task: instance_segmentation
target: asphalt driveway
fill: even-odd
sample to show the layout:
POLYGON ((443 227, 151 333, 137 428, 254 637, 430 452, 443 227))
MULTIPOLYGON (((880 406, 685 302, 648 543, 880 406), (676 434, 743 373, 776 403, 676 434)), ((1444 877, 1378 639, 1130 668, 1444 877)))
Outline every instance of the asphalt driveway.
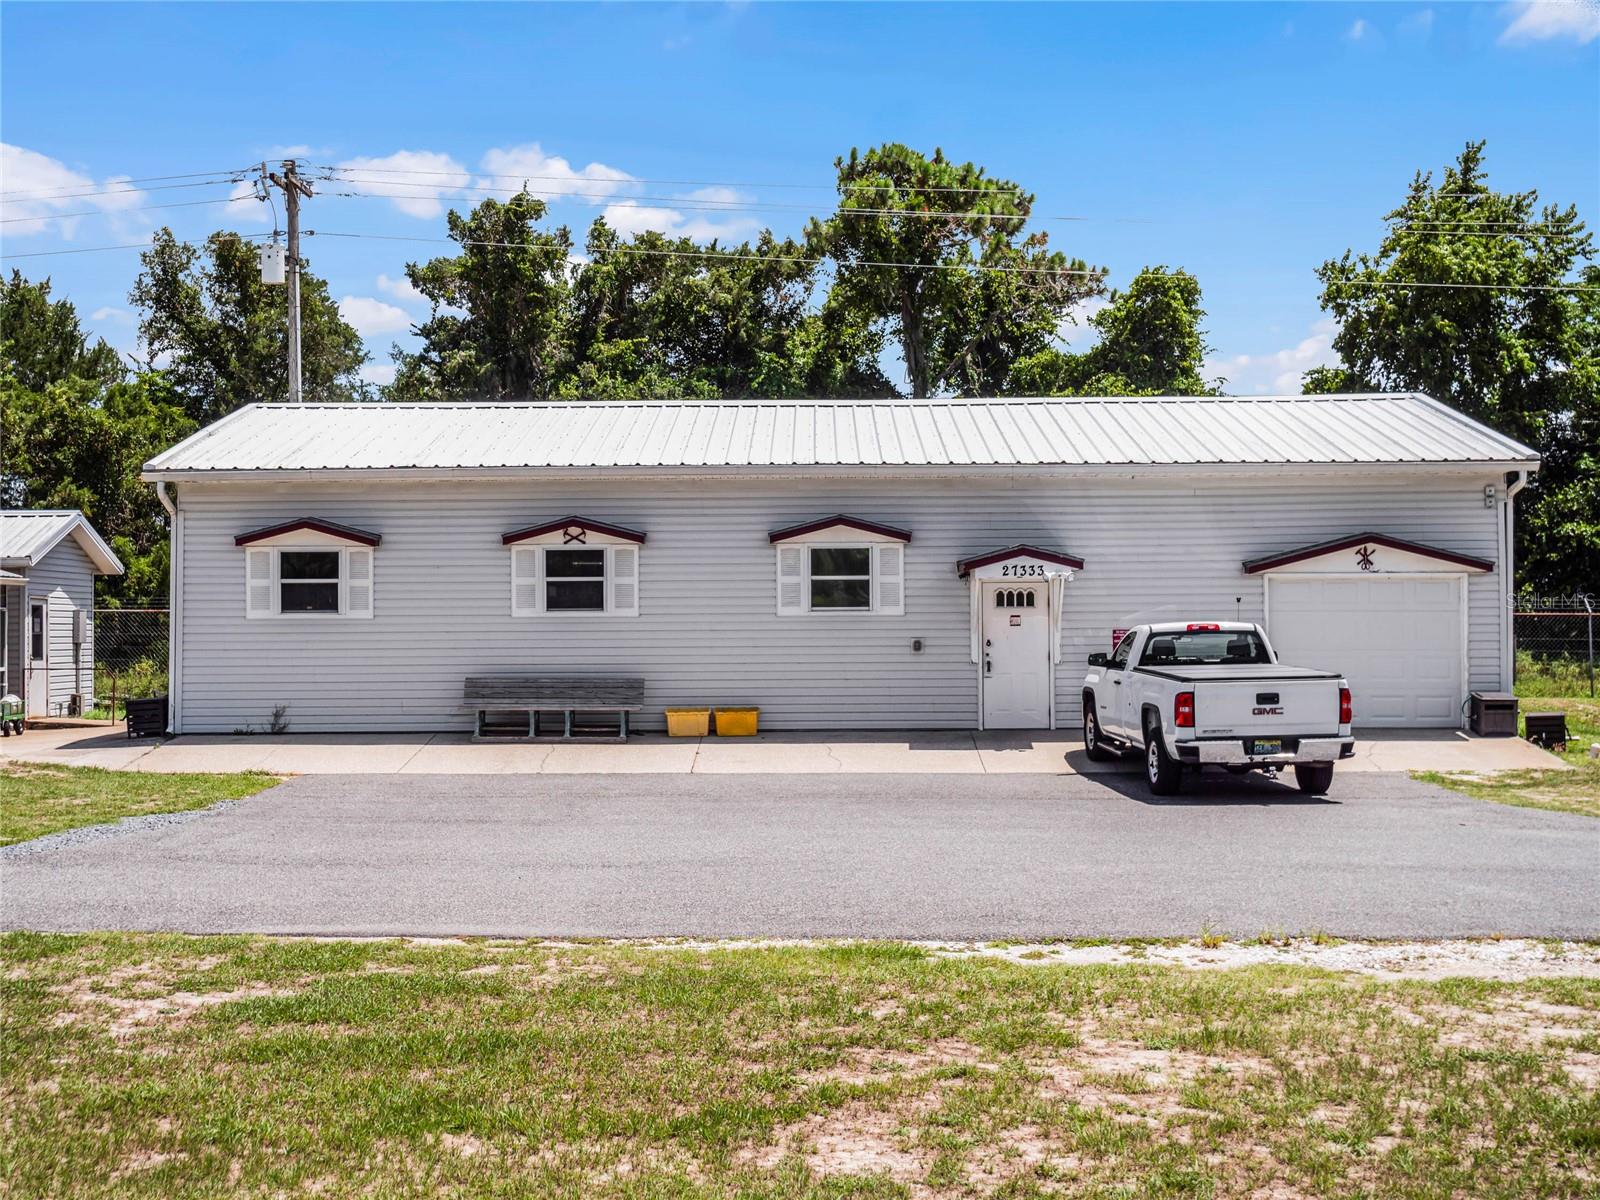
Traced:
POLYGON ((1206 923, 1246 936, 1268 928, 1372 937, 1600 935, 1600 820, 1480 802, 1395 775, 1342 773, 1328 800, 1310 800, 1274 781, 1220 779, 1171 802, 1154 802, 1136 776, 940 775, 324 776, 300 777, 237 805, 115 830, 62 835, 0 851, 0 925, 45 930, 121 929, 364 935, 839 936, 966 938, 1192 935, 1206 923))

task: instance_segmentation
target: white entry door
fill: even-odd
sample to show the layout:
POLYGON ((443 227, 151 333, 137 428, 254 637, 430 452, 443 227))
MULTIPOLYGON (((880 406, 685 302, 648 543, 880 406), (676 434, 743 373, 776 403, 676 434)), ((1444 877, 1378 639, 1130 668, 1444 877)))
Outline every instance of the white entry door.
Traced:
POLYGON ((25 655, 27 663, 26 696, 26 711, 29 716, 49 716, 48 647, 48 605, 45 599, 30 599, 28 606, 27 626, 25 632, 25 655))
POLYGON ((1048 606, 1048 584, 1042 582, 1025 585, 985 585, 982 595, 982 679, 984 725, 986 729, 1047 729, 1050 719, 1050 674, 1048 606))
POLYGON ((1394 575, 1327 577, 1268 576, 1268 633, 1283 662, 1340 672, 1350 680, 1357 726, 1423 727, 1461 725, 1464 698, 1464 578, 1456 575, 1394 575))

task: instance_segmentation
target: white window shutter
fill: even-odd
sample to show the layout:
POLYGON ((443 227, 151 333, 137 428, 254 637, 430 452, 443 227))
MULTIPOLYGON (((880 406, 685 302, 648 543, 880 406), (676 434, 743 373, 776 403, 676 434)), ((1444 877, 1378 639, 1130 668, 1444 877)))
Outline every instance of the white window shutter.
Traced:
POLYGON ((608 550, 609 559, 608 584, 610 592, 608 611, 618 615, 639 615, 638 547, 633 545, 613 545, 608 550))
POLYGON ((373 614, 373 550, 366 548, 350 548, 345 551, 346 560, 345 583, 345 615, 354 618, 371 618, 373 614))
POLYGON ((874 546, 874 612, 888 615, 900 615, 904 613, 904 588, 903 545, 896 543, 887 543, 874 546))
POLYGON ((534 615, 540 611, 541 591, 539 575, 542 556, 539 549, 533 546, 514 546, 511 553, 512 569, 512 616, 534 615))
POLYGON ((805 584, 807 553, 806 546, 785 544, 777 547, 777 615, 796 615, 804 612, 805 584))
POLYGON ((273 613, 274 605, 274 577, 277 557, 275 551, 268 549, 251 549, 246 551, 246 618, 270 617, 273 613))

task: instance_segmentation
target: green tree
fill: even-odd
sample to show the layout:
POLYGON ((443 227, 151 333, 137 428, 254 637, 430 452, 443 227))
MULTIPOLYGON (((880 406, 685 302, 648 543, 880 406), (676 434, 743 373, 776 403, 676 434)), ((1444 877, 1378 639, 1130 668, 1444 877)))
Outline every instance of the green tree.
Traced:
POLYGON ((1015 361, 1046 349, 1071 306, 1101 291, 1104 272, 1048 249, 1046 233, 1023 234, 1035 198, 1010 181, 989 178, 981 166, 951 163, 937 148, 931 159, 901 144, 886 144, 836 160, 840 201, 835 215, 807 227, 810 246, 834 259, 837 274, 828 301, 880 324, 899 344, 913 397, 944 393, 995 394, 1015 361))
POLYGON ((51 282, 48 278, 37 283, 28 281, 15 269, 8 279, 0 279, 0 359, 10 381, 23 388, 37 389, 70 376, 109 382, 122 378, 126 371, 116 351, 100 338, 91 343, 81 328, 76 308, 69 302, 50 300, 51 282))
POLYGON ((447 217, 449 237, 460 245, 460 253, 406 266, 407 278, 434 306, 430 318, 417 328, 424 345, 416 353, 396 352, 397 376, 387 395, 396 400, 548 397, 568 366, 567 332, 573 241, 565 226, 548 233, 535 228, 548 209, 545 203, 523 192, 506 201, 484 200, 466 218, 453 211, 447 217))
POLYGON ((1384 216, 1388 228, 1375 254, 1346 254, 1321 266, 1322 304, 1341 326, 1333 342, 1342 364, 1307 375, 1306 390, 1420 391, 1538 449, 1542 468, 1519 500, 1519 583, 1546 591, 1592 590, 1600 580, 1600 519, 1595 516, 1597 449, 1600 444, 1600 350, 1597 346, 1596 287, 1593 241, 1573 206, 1540 205, 1537 191, 1497 193, 1486 184, 1482 142, 1469 143, 1435 186, 1431 174, 1417 173, 1402 204, 1384 216))
POLYGON ((143 463, 196 429, 162 372, 146 372, 116 383, 70 375, 34 390, 7 379, 0 388, 0 458, 4 463, 4 504, 11 508, 79 508, 107 538, 127 569, 124 575, 98 581, 99 604, 147 604, 166 595, 168 550, 166 516, 152 487, 138 478, 143 463))
POLYGON ((1012 395, 1202 395, 1216 390, 1200 376, 1206 349, 1202 329, 1201 288, 1192 275, 1158 267, 1142 269, 1125 290, 1113 291, 1106 306, 1088 318, 1099 339, 1082 354, 1050 348, 1018 360, 1007 377, 1005 391, 1012 395))
MULTIPOLYGON (((214 233, 199 247, 177 240, 168 229, 161 229, 141 257, 142 269, 129 298, 141 313, 140 336, 151 363, 162 362, 189 417, 204 425, 250 402, 285 399, 287 392, 287 288, 261 282, 257 246, 229 233, 214 233)), ((303 268, 301 274, 302 390, 307 401, 359 400, 366 393, 356 372, 367 359, 359 334, 343 320, 323 281, 303 268)))

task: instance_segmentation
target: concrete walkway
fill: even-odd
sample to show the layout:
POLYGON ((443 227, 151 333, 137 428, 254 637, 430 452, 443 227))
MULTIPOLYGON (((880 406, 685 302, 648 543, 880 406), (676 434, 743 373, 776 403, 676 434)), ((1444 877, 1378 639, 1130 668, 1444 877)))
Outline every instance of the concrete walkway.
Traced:
MULTIPOLYGON (((343 774, 811 774, 834 773, 1011 774, 1110 774, 1138 772, 1135 758, 1112 764, 1089 763, 1077 738, 1060 732, 1031 734, 952 732, 774 733, 739 739, 671 739, 659 734, 636 735, 628 744, 473 743, 465 733, 248 736, 187 735, 173 740, 131 740, 110 723, 79 723, 31 729, 20 738, 0 739, 0 760, 20 760, 158 772, 225 772, 255 769, 290 775, 343 774)), ((1339 765, 1340 772, 1435 770, 1485 773, 1510 769, 1564 767, 1560 759, 1518 738, 1475 738, 1459 730, 1358 732, 1358 756, 1339 765)))

